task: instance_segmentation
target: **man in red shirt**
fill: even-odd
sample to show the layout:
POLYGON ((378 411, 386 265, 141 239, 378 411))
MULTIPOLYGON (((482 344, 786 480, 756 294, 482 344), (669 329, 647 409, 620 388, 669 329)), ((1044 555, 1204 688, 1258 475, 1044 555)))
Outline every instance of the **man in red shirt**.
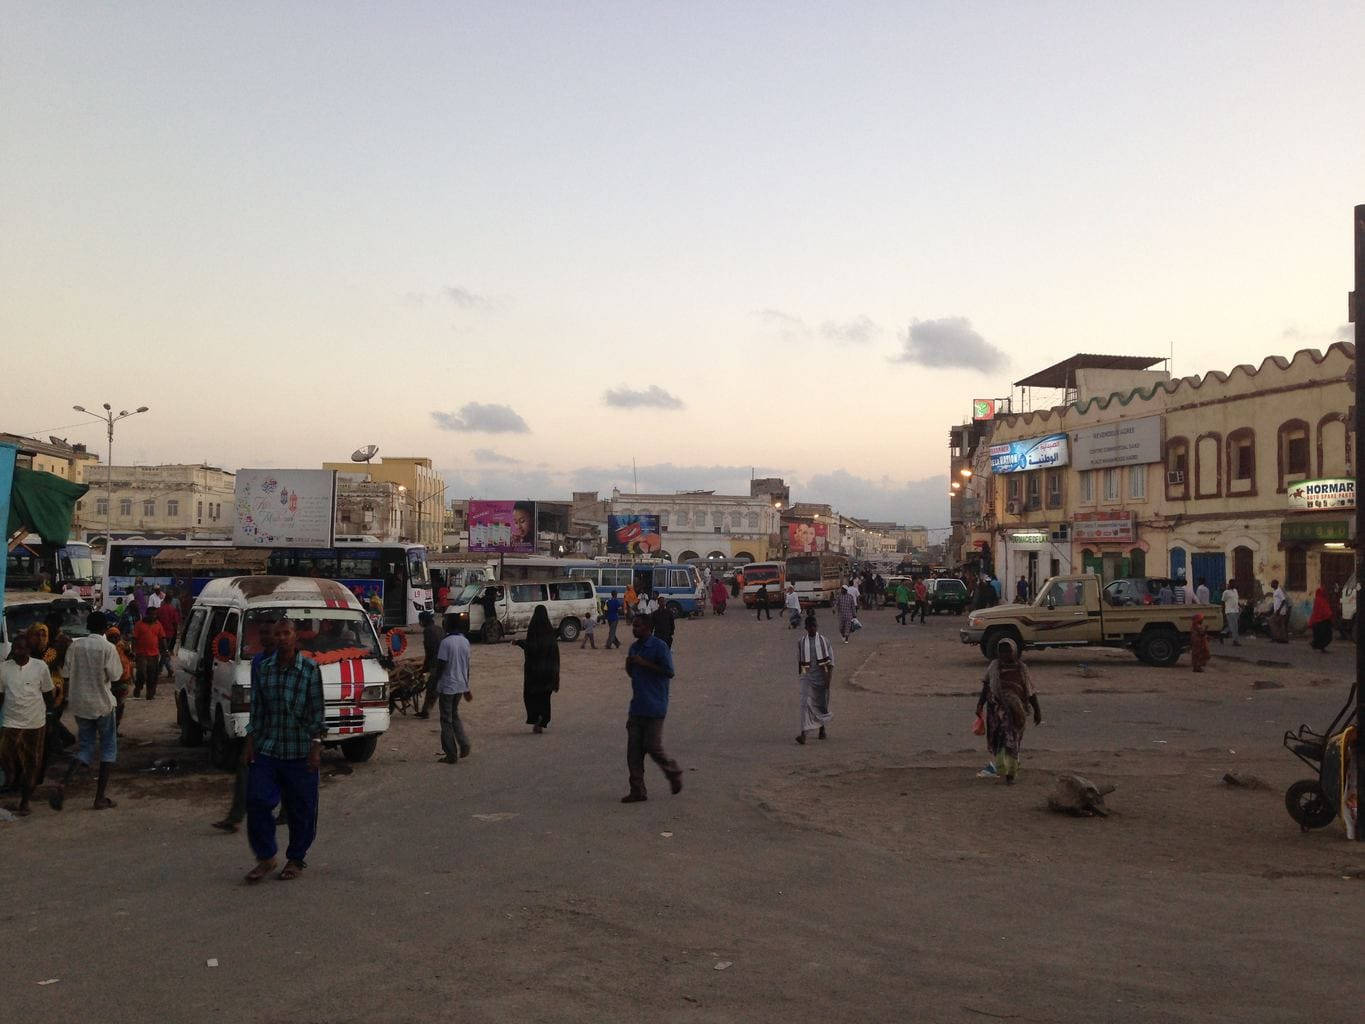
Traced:
POLYGON ((136 663, 136 671, 134 687, 134 697, 140 696, 144 685, 146 688, 146 700, 154 700, 159 668, 162 640, 165 635, 158 620, 158 610, 149 608, 143 619, 135 625, 133 633, 133 644, 136 663))
POLYGON ((174 588, 168 588, 164 602, 157 611, 157 620, 163 632, 158 672, 164 671, 169 679, 173 677, 172 663, 171 659, 181 623, 181 614, 179 610, 174 588))

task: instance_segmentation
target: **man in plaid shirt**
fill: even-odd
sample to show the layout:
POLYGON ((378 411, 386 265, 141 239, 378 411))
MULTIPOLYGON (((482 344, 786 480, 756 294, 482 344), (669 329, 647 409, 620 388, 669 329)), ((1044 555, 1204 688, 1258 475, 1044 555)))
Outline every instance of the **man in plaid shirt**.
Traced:
POLYGON ((276 653, 262 662, 252 687, 246 753, 249 766, 247 784, 247 813, 249 844, 259 863, 245 878, 248 883, 258 882, 275 869, 277 848, 274 810, 283 796, 289 831, 286 866, 279 876, 282 881, 298 878, 306 864, 304 858, 316 835, 320 761, 324 723, 324 700, 321 673, 316 663, 298 652, 296 625, 291 619, 281 619, 275 626, 276 653))

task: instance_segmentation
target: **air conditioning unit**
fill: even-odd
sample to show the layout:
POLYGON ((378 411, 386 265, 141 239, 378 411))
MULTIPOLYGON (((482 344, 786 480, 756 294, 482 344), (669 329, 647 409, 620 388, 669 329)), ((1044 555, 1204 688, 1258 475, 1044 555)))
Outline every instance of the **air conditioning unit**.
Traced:
POLYGON ((1016 500, 1011 500, 1006 503, 1006 513, 1012 515, 1018 515, 1021 511, 1021 502, 1016 500))
POLYGON ((1184 485, 1184 472, 1180 470, 1174 471, 1168 471, 1166 475, 1167 485, 1184 485))

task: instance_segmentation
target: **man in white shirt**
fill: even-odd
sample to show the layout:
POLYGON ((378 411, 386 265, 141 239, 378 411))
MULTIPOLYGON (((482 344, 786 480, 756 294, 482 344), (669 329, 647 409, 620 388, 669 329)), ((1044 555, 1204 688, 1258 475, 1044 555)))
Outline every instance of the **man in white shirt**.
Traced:
POLYGON ((790 628, 799 628, 801 624, 801 607, 799 597, 793 584, 788 584, 785 597, 785 609, 789 619, 790 628))
POLYGON ((1235 580, 1230 580, 1224 590, 1222 596, 1225 618, 1234 646, 1240 646, 1238 627, 1240 614, 1240 596, 1237 589, 1235 580))
POLYGON ((1210 590, 1204 578, 1199 578, 1195 590, 1196 603, 1201 604, 1209 604, 1211 595, 1210 590))
POLYGON ((157 585, 147 599, 147 607, 150 609, 159 609, 164 601, 164 594, 161 587, 157 585))
POLYGON ((1278 643, 1288 643, 1288 626, 1290 610, 1290 605, 1286 593, 1281 586, 1279 580, 1275 579, 1271 581, 1272 595, 1272 613, 1270 617, 1270 628, 1272 640, 1278 643))
POLYGON ((61 668, 67 683, 68 704, 78 725, 79 749, 61 781, 48 798, 53 810, 62 810, 65 789, 79 765, 90 768, 98 746, 99 764, 94 809, 109 809, 117 805, 106 795, 108 780, 117 755, 117 733, 116 702, 110 687, 122 677, 123 667, 116 648, 105 639, 107 620, 103 612, 93 612, 86 618, 89 635, 73 639, 61 668))
POLYGON ((4 714, 4 728, 0 735, 0 763, 7 777, 18 782, 21 800, 13 812, 20 816, 31 814, 30 799, 42 766, 48 713, 53 705, 53 685, 48 668, 42 660, 30 657, 27 635, 20 633, 13 639, 10 660, 0 662, 0 707, 4 714))
POLYGON ((470 644, 465 634, 465 619, 457 615, 447 615, 445 619, 446 634, 437 651, 436 674, 441 727, 441 743, 444 754, 440 761, 449 764, 456 764, 460 758, 469 756, 471 745, 459 716, 460 700, 473 701, 470 685, 470 644))

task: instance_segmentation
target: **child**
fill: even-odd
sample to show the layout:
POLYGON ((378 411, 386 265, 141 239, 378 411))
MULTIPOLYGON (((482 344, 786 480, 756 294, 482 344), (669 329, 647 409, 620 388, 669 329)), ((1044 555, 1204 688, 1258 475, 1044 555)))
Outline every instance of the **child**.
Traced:
POLYGON ((595 609, 586 611, 582 626, 583 628, 583 638, 580 644, 580 650, 590 644, 592 649, 596 650, 595 635, 595 630, 597 623, 597 617, 595 609))

